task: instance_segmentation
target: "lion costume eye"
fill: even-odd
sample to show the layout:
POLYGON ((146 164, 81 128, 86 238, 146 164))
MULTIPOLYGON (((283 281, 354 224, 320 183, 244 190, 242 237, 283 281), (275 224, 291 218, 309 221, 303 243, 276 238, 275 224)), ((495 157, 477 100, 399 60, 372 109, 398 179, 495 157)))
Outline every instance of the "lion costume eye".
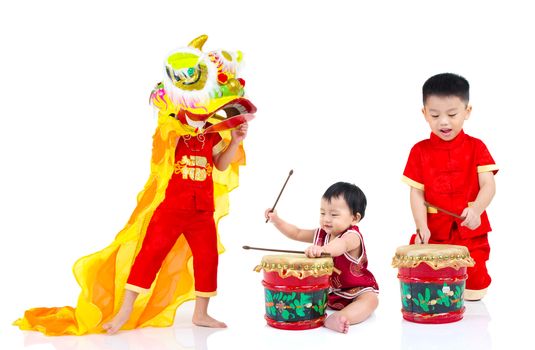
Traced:
POLYGON ((185 90, 201 90, 204 88, 207 78, 208 73, 207 68, 203 63, 201 63, 191 67, 179 69, 174 69, 170 66, 166 66, 166 72, 168 76, 176 87, 185 90))
POLYGON ((184 90, 202 90, 204 87, 208 78, 208 69, 202 57, 202 53, 192 52, 175 52, 168 57, 165 65, 167 74, 172 83, 178 88, 184 90))

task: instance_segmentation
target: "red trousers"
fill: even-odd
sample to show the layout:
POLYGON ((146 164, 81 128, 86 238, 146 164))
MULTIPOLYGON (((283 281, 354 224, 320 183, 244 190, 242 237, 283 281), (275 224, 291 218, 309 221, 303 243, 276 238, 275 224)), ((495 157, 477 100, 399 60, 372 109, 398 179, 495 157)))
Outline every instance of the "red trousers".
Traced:
POLYGON ((217 268, 218 264, 217 235, 212 211, 181 210, 163 209, 158 207, 154 213, 148 228, 141 248, 132 267, 127 283, 131 285, 145 289, 149 289, 167 255, 181 234, 183 233, 193 254, 193 264, 196 292, 216 294, 217 286, 217 268))
MULTIPOLYGON (((466 289, 479 290, 487 288, 491 282, 491 278, 487 271, 486 262, 489 258, 490 250, 487 234, 466 239, 462 239, 455 223, 450 229, 449 235, 442 233, 439 237, 448 237, 448 240, 437 240, 433 238, 434 236, 432 231, 431 233, 430 244, 446 244, 466 246, 470 252, 470 256, 476 261, 474 267, 467 268, 468 277, 466 281, 466 289)), ((410 244, 414 244, 416 235, 411 236, 410 244)))

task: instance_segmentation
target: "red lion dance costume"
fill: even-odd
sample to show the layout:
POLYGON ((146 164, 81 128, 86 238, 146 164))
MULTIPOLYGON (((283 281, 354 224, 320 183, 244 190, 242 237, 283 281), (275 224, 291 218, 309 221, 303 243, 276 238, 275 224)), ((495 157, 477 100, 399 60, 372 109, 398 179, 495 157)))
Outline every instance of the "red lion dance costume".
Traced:
MULTIPOLYGON (((80 258, 73 266, 73 273, 82 290, 76 307, 38 308, 27 310, 24 317, 14 322, 23 330, 36 330, 49 335, 78 335, 103 332, 102 325, 111 319, 119 308, 132 265, 141 248, 149 225, 157 208, 165 201, 167 188, 174 173, 196 178, 210 175, 213 182, 213 217, 216 227, 219 219, 228 213, 228 193, 238 186, 239 165, 245 165, 245 155, 241 146, 228 168, 222 172, 206 163, 201 170, 198 164, 188 164, 187 158, 175 159, 177 144, 185 139, 214 140, 222 145, 230 139, 230 130, 253 118, 256 108, 244 95, 244 80, 236 76, 242 57, 241 52, 215 51, 204 53, 201 49, 208 37, 204 35, 195 39, 186 47, 171 53, 165 61, 165 80, 156 86, 150 97, 151 102, 158 110, 158 125, 154 134, 150 177, 137 199, 137 205, 127 224, 110 245, 99 252, 80 258), (204 129, 191 126, 191 120, 207 121, 208 128, 204 129), (223 109, 226 116, 215 114, 223 109)), ((196 298, 191 250, 184 236, 180 235, 165 258, 154 280, 137 299, 129 320, 121 329, 130 329, 149 326, 164 327, 172 325, 177 307, 186 301, 196 298)), ((218 253, 222 253, 224 249, 217 236, 218 253)))

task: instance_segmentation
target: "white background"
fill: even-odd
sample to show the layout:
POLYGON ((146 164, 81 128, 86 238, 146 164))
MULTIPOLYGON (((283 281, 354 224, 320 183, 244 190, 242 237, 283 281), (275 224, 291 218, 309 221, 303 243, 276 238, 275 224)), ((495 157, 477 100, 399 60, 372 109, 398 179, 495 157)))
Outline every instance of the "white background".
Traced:
POLYGON ((469 348, 503 348, 514 341, 530 342, 528 316, 533 314, 532 241, 533 195, 532 179, 535 79, 533 36, 535 26, 528 2, 408 1, 273 1, 265 2, 243 1, 20 1, 0 4, 0 152, 2 168, 0 175, 0 266, 1 270, 0 349, 68 349, 160 349, 223 348, 292 349, 306 347, 373 347, 411 349, 469 348), (161 79, 163 57, 203 33, 210 35, 204 49, 243 50, 246 64, 242 72, 247 84, 247 94, 259 110, 245 142, 249 164, 241 170, 241 185, 231 196, 231 214, 220 222, 220 232, 227 251, 220 259, 219 296, 211 301, 211 314, 229 324, 228 330, 214 331, 190 326, 191 302, 178 309, 175 327, 124 332, 114 337, 99 336, 47 338, 32 332, 22 332, 9 324, 30 307, 75 305, 79 290, 70 269, 76 259, 107 246, 126 222, 148 176, 152 134, 157 123, 147 100, 153 85, 161 79), (408 187, 399 181, 411 146, 430 134, 421 114, 421 85, 430 75, 448 71, 464 75, 471 83, 472 118, 464 124, 467 133, 484 140, 501 169, 496 178, 498 192, 488 211, 494 231, 490 236, 492 252, 488 266, 494 281, 484 302, 468 303, 465 319, 455 324, 434 326, 412 324, 401 320, 398 282, 390 261, 397 247, 406 243, 414 228, 408 200, 408 187), (264 254, 240 249, 244 245, 303 250, 305 245, 290 241, 263 220, 263 211, 273 203, 290 169, 295 171, 277 207, 282 218, 311 229, 317 225, 320 196, 331 183, 342 180, 358 184, 368 196, 368 209, 360 227, 366 240, 371 269, 381 286, 380 306, 370 320, 350 328, 348 336, 321 329, 297 332, 275 330, 264 325, 262 276, 251 271, 264 254))

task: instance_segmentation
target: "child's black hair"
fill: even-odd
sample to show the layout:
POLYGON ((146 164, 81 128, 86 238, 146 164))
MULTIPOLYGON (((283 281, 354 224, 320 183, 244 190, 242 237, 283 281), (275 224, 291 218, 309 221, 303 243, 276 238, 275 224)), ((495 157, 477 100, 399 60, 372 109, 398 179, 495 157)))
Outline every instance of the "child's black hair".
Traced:
POLYGON ((423 104, 425 105, 428 97, 433 95, 442 97, 453 96, 459 97, 467 105, 469 101, 469 83, 465 78, 459 75, 451 73, 441 73, 431 77, 422 85, 423 104))
POLYGON ((325 192, 321 198, 325 199, 330 202, 332 198, 336 198, 342 196, 350 209, 353 215, 360 213, 362 220, 365 215, 365 211, 367 203, 366 197, 361 189, 356 185, 345 182, 337 182, 329 187, 325 192))

